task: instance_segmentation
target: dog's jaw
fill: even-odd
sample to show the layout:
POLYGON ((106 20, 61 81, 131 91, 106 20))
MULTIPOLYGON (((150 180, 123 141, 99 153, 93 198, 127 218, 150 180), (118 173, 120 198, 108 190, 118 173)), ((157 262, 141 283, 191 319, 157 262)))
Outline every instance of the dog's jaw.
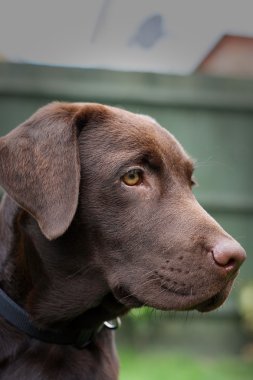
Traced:
MULTIPOLYGON (((185 311, 196 310, 200 312, 208 312, 216 309, 222 305, 225 301, 229 294, 232 286, 233 281, 230 281, 226 286, 219 291, 213 294, 208 296, 203 294, 198 296, 189 294, 182 294, 167 289, 163 289, 157 296, 149 296, 141 294, 139 295, 132 293, 126 291, 123 286, 118 287, 113 293, 116 299, 123 305, 130 309, 133 308, 138 308, 144 306, 146 306, 165 311, 185 311)), ((145 289, 145 293, 148 291, 145 289)), ((154 289, 153 292, 154 295, 154 289)))

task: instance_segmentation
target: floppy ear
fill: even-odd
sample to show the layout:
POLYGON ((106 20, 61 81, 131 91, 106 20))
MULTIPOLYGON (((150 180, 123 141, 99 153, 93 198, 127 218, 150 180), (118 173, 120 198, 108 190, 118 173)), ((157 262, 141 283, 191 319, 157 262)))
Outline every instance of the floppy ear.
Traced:
POLYGON ((51 240, 57 238, 67 230, 73 218, 77 208, 79 192, 80 172, 79 154, 77 140, 77 130, 74 119, 80 106, 61 103, 52 103, 40 109, 29 119, 0 140, 0 184, 13 199, 36 219, 44 235, 51 240))

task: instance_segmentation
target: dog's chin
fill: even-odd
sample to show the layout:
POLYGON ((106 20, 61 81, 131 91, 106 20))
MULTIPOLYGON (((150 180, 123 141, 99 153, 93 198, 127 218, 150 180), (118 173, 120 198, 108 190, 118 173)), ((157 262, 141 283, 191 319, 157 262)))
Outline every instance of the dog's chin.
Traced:
POLYGON ((222 305, 225 301, 227 298, 229 294, 231 289, 232 283, 224 289, 217 293, 213 296, 209 298, 203 302, 197 305, 194 309, 198 310, 200 312, 208 312, 216 309, 222 305))
POLYGON ((183 311, 196 310, 202 313, 211 311, 216 309, 224 303, 228 296, 230 292, 232 285, 233 281, 230 281, 224 288, 217 292, 207 294, 206 296, 202 294, 198 297, 198 296, 185 295, 173 294, 167 294, 163 293, 163 297, 161 298, 154 295, 150 295, 150 293, 148 297, 143 297, 143 295, 138 295, 131 293, 124 287, 120 287, 113 292, 115 297, 118 301, 129 309, 134 308, 138 308, 143 306, 147 306, 165 311, 169 311, 173 310, 178 311, 183 311))

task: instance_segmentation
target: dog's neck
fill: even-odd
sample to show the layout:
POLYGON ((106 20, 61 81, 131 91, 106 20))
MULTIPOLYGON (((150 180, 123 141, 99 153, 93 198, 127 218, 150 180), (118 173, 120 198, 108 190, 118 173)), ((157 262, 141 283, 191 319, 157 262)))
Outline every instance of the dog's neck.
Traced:
POLYGON ((58 327, 75 326, 75 328, 94 327, 106 320, 112 319, 129 311, 113 297, 103 276, 90 254, 89 240, 84 233, 80 234, 78 222, 74 221, 71 227, 64 236, 54 241, 48 241, 42 234, 37 224, 33 218, 15 204, 9 197, 5 196, 1 203, 0 214, 0 276, 1 286, 11 298, 29 312, 39 326, 44 327, 58 327), (82 257, 83 261, 79 262, 82 257))

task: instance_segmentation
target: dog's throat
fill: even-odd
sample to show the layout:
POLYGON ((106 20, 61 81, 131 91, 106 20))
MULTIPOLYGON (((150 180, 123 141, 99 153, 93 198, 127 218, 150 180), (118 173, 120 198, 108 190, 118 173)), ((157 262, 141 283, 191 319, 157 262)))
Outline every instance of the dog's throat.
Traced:
POLYGON ((71 345, 81 349, 87 347, 100 332, 104 329, 114 330, 120 327, 121 322, 118 317, 111 321, 105 321, 95 328, 83 328, 78 331, 72 331, 68 329, 63 329, 59 330, 55 329, 41 329, 36 327, 33 323, 28 313, 17 304, 0 288, 0 316, 4 318, 9 323, 20 331, 31 337, 44 342, 61 345, 71 345))

